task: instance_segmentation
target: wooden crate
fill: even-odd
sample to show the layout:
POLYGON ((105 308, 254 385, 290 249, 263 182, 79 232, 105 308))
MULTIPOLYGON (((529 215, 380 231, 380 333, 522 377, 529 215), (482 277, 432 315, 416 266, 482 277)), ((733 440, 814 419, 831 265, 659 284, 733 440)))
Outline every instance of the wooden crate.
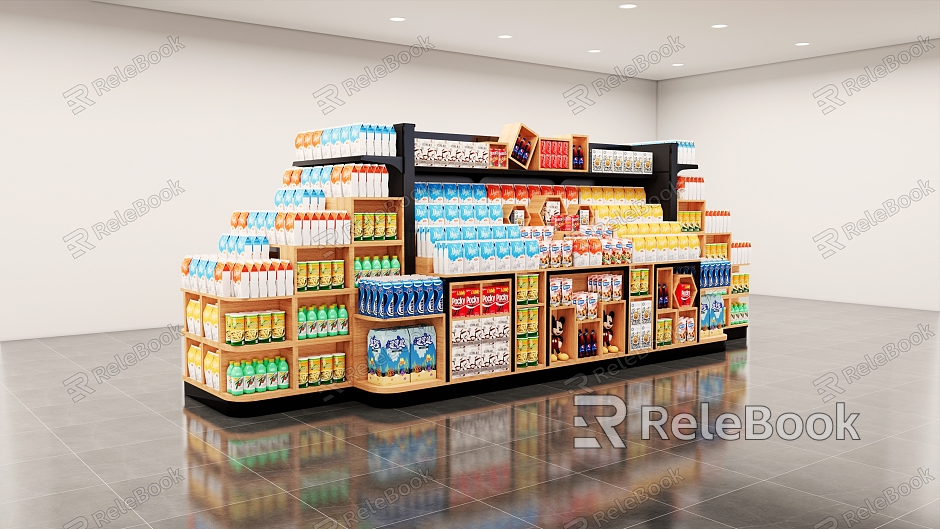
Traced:
POLYGON ((559 202, 559 215, 567 215, 567 210, 565 204, 565 197, 557 195, 541 195, 530 200, 526 208, 528 213, 527 218, 528 225, 535 226, 541 226, 545 225, 541 212, 546 202, 550 201, 559 202))
POLYGON ((562 136, 560 137, 571 141, 571 161, 572 159, 571 171, 588 172, 591 166, 589 141, 589 137, 586 135, 571 134, 562 136), (579 146, 581 149, 581 154, 584 160, 582 169, 575 169, 573 165, 574 155, 575 157, 579 146))
POLYGON ((533 159, 538 146, 539 137, 533 130, 521 123, 511 123, 503 126, 502 130, 499 137, 499 142, 508 145, 507 156, 510 165, 524 169, 528 169, 533 159), (525 139, 531 142, 530 152, 528 160, 524 163, 516 159, 511 156, 512 148, 520 136, 525 139))
POLYGON ((529 165, 529 170, 552 171, 570 171, 572 166, 572 148, 571 139, 562 137, 548 138, 539 138, 538 144, 532 155, 529 165), (559 142, 562 146, 562 154, 565 158, 565 167, 554 168, 543 165, 543 151, 547 146, 546 142, 559 142))
POLYGON ((506 142, 487 142, 487 169, 508 169, 509 165, 509 160, 512 149, 506 142), (499 159, 499 155, 495 160, 493 150, 495 149, 502 150, 504 154, 503 160, 499 159))

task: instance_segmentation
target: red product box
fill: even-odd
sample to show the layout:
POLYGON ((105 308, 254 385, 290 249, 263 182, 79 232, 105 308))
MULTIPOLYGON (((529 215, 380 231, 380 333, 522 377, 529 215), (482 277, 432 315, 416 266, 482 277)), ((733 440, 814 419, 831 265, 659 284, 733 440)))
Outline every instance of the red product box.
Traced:
POLYGON ((451 299, 452 317, 464 317, 467 315, 466 310, 466 294, 465 289, 453 289, 451 299))
POLYGON ((566 186, 559 185, 556 185, 552 186, 552 193, 550 194, 557 195, 563 199, 566 198, 566 186))
POLYGON ((553 186, 549 185, 543 185, 541 186, 540 187, 540 195, 552 195, 553 193, 553 186))
POLYGON ((481 296, 481 289, 477 287, 465 289, 465 308, 466 316, 477 316, 481 315, 481 304, 480 300, 481 296))
POLYGON ((530 199, 540 195, 540 185, 527 185, 527 198, 530 199))
POLYGON ((496 293, 497 287, 492 286, 482 288, 481 298, 482 314, 487 315, 496 313, 496 293))
POLYGON ((497 314, 508 313, 510 310, 510 286, 496 286, 495 303, 495 311, 497 314))
POLYGON ((485 184, 487 192, 487 200, 491 203, 497 203, 502 201, 502 193, 499 184, 485 184))
POLYGON ((514 188, 512 184, 501 184, 500 186, 502 197, 502 204, 515 204, 515 195, 514 188))
POLYGON ((516 204, 524 205, 528 205, 528 189, 526 185, 518 184, 514 186, 514 195, 516 204))

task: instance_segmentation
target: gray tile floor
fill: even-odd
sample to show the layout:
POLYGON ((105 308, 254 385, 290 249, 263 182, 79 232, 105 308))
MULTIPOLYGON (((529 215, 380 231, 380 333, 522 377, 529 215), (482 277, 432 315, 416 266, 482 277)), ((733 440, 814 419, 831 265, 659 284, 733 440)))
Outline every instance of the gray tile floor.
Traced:
POLYGON ((228 418, 182 395, 180 346, 177 341, 97 384, 92 372, 164 332, 158 329, 0 343, 0 527, 77 529, 96 526, 165 528, 488 527, 800 528, 888 528, 893 529, 940 528, 940 421, 940 346, 938 313, 758 296, 752 296, 750 338, 729 342, 727 352, 620 369, 601 380, 586 370, 585 390, 563 380, 422 405, 381 410, 354 403, 282 413, 247 419, 228 418), (766 440, 676 439, 641 439, 641 405, 661 405, 669 414, 696 413, 704 401, 710 406, 710 433, 720 412, 745 416, 745 405, 767 405, 775 416, 787 412, 836 416, 836 402, 845 402, 861 439, 785 440, 775 435, 766 440), (574 407, 573 394, 618 396, 626 402, 626 419, 614 428, 626 446, 614 449, 593 416, 609 414, 613 408, 574 407), (891 343, 903 348, 918 328, 930 327, 928 339, 885 363, 878 353, 891 343), (93 392, 74 403, 63 382, 79 372, 87 374, 93 392), (574 437, 597 435, 601 449, 574 449, 574 437), (820 394, 813 382, 830 372, 839 380, 820 394), (849 382, 842 370, 868 373, 849 382), (574 427, 575 416, 584 416, 588 427, 574 427), (858 367, 868 356, 876 369, 858 367), (129 510, 120 498, 135 498, 129 510))

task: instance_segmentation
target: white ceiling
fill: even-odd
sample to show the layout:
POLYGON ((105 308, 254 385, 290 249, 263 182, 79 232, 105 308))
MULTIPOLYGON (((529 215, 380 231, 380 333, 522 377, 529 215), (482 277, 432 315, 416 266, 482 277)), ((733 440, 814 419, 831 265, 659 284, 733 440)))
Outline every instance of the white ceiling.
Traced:
POLYGON ((625 67, 635 56, 648 54, 666 44, 669 36, 677 37, 684 48, 637 76, 641 78, 659 80, 912 42, 920 36, 940 38, 940 0, 908 1, 807 1, 740 0, 736 1, 596 0, 407 1, 353 0, 288 1, 282 0, 98 0, 115 4, 398 44, 408 46, 424 35, 439 50, 599 72, 612 73, 615 67, 625 67), (617 8, 626 1, 638 5, 633 9, 617 8), (711 29, 712 24, 728 24, 726 29, 711 29), (404 22, 391 22, 389 17, 404 17, 404 22), (513 35, 512 39, 498 39, 503 34, 513 35), (798 42, 809 42, 809 46, 794 46, 798 42), (588 53, 588 49, 599 49, 601 53, 588 53))

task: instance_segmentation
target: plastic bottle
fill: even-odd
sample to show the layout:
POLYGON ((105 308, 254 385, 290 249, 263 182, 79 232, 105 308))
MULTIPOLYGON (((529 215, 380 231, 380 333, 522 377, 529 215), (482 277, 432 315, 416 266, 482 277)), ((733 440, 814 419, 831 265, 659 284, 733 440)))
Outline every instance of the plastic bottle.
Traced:
POLYGON ((371 263, 372 275, 376 277, 381 276, 382 272, 382 265, 378 255, 374 255, 371 263))
POLYGON ((278 378, 277 373, 278 367, 273 358, 267 358, 266 361, 266 368, 267 376, 266 383, 268 391, 273 391, 278 389, 278 378))
POLYGON ((256 359, 252 361, 255 374, 254 376, 255 380, 255 392, 257 393, 266 392, 267 388, 266 378, 266 368, 262 362, 256 359))
POLYGON ((316 337, 328 337, 328 315, 326 309, 326 305, 320 305, 317 311, 316 316, 316 337))
POLYGON ((306 339, 307 330, 306 317, 306 308, 307 307, 303 306, 299 309, 297 319, 298 323, 297 330, 298 328, 297 335, 298 333, 297 339, 302 340, 306 339))
POLYGON ((253 394, 255 391, 255 383, 254 370, 250 362, 248 363, 243 362, 242 373, 243 371, 243 376, 244 394, 253 394))
POLYGON ((278 389, 287 389, 290 387, 290 383, 289 379, 290 377, 288 365, 284 357, 280 357, 278 364, 278 389))
POLYGON ((372 272, 372 265, 370 260, 367 255, 362 261, 361 268, 361 278, 367 278, 372 277, 373 273, 372 272))
POLYGON ((317 308, 314 304, 307 308, 307 339, 311 340, 317 337, 317 326, 319 322, 317 322, 317 308))
POLYGON ((327 332, 328 336, 338 336, 338 313, 336 304, 331 304, 327 312, 327 332))
POLYGON ((337 325, 338 335, 349 335, 349 317, 348 312, 344 304, 340 304, 337 315, 337 325))
POLYGON ((397 255, 393 255, 390 264, 390 275, 395 276, 401 276, 401 266, 399 261, 397 255))
POLYGON ((233 396, 239 396, 243 394, 244 390, 244 385, 243 372, 240 363, 235 363, 232 370, 232 392, 231 392, 233 396))
POLYGON ((388 255, 384 255, 381 262, 381 267, 382 273, 380 274, 384 277, 388 277, 391 273, 391 263, 388 255))
POLYGON ((354 287, 358 287, 359 280, 362 275, 362 263, 360 257, 356 257, 354 261, 354 287))
POLYGON ((226 382, 227 390, 226 388, 227 393, 231 394, 233 390, 232 385, 232 373, 234 366, 234 361, 230 361, 229 365, 226 372, 226 382))

